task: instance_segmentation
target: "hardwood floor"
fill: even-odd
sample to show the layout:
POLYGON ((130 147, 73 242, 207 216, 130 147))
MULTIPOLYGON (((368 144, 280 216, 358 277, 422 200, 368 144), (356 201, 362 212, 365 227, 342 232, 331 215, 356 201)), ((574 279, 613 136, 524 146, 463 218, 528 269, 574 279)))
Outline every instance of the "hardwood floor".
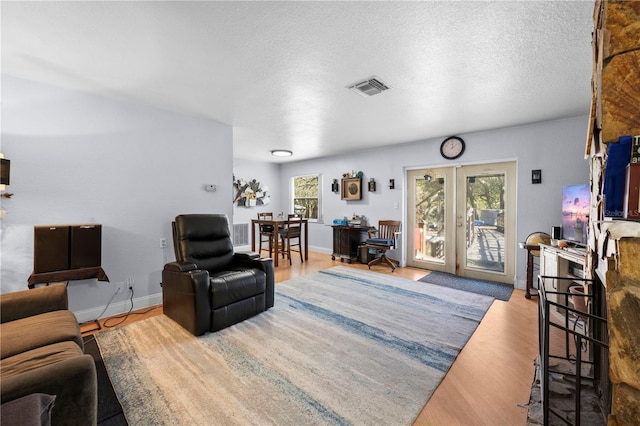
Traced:
MULTIPOLYGON (((537 298, 525 299, 523 290, 515 290, 509 302, 494 301, 475 333, 460 353, 449 371, 415 421, 414 426, 434 425, 526 425, 527 410, 518 405, 528 403, 534 368, 533 363, 537 353, 537 298)), ((294 260, 293 265, 283 262, 275 271, 276 283, 298 276, 339 265, 368 269, 365 264, 348 264, 332 260, 330 255, 310 252, 308 261, 302 264, 294 260)), ((123 325, 162 313, 162 306, 139 310, 123 320, 119 318, 106 319, 106 327, 119 323, 123 325)), ((417 281, 429 271, 409 267, 396 269, 393 275, 417 281)), ((95 323, 82 325, 83 335, 94 334, 95 323)), ((392 275, 390 268, 379 265, 373 267, 372 271, 392 275)))

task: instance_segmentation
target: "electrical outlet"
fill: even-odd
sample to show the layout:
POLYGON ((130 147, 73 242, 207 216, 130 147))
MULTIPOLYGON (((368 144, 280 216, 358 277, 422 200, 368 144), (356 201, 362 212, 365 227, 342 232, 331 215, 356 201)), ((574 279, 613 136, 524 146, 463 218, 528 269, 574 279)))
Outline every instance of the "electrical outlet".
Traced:
POLYGON ((123 282, 119 282, 115 284, 116 294, 119 294, 124 292, 125 287, 125 283, 123 282))
POLYGON ((165 238, 161 238, 160 241, 160 248, 165 249, 163 248, 167 248, 167 239, 165 238))
POLYGON ((132 277, 128 277, 127 282, 126 280, 127 289, 131 291, 133 291, 134 287, 134 279, 132 277))

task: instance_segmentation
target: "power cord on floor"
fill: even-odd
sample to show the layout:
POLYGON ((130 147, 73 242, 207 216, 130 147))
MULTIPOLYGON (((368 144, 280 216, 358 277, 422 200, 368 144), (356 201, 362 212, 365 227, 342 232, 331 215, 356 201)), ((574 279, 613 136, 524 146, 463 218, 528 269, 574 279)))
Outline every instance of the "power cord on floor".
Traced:
POLYGON ((115 297, 117 293, 113 293, 107 304, 103 310, 97 317, 97 318, 93 320, 87 322, 92 322, 96 324, 98 327, 90 330, 86 330, 83 332, 91 332, 98 331, 102 329, 102 327, 99 320, 104 314, 112 302, 115 297))
POLYGON ((136 312, 132 312, 133 308, 133 304, 134 290, 132 287, 129 287, 130 293, 130 300, 131 304, 130 308, 126 314, 122 314, 111 317, 104 321, 103 326, 106 328, 111 328, 119 325, 123 323, 127 320, 130 315, 144 315, 154 310, 159 308, 161 305, 154 306, 147 309, 143 311, 136 312), (108 324, 109 320, 114 320, 119 319, 121 320, 113 324, 108 324))
POLYGON ((105 326, 103 327, 109 328, 114 327, 121 324, 128 318, 131 313, 133 309, 133 303, 134 289, 131 287, 129 287, 130 293, 130 301, 131 305, 127 313, 111 317, 104 321, 103 325, 105 326), (114 324, 108 324, 109 321, 113 319, 119 319, 122 318, 121 321, 118 322, 114 324))
POLYGON ((159 308, 161 305, 154 306, 144 311, 132 312, 134 304, 133 305, 134 289, 131 287, 129 287, 130 293, 130 298, 129 298, 131 305, 127 313, 114 316, 107 319, 101 325, 100 320, 111 304, 117 293, 113 294, 105 307, 95 320, 87 322, 94 322, 98 325, 96 329, 88 330, 84 330, 83 333, 98 331, 103 328, 111 328, 119 325, 123 323, 131 315, 144 315, 154 310, 159 308), (114 324, 109 323, 110 320, 121 319, 120 321, 114 324))

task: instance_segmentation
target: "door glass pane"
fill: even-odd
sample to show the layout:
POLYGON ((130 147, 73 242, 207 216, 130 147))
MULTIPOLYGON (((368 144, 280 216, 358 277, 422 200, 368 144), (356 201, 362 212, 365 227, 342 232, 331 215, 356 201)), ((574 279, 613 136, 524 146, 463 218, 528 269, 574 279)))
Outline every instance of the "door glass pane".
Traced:
POLYGON ((415 216, 416 228, 414 234, 414 259, 430 261, 438 263, 445 263, 445 177, 429 171, 423 176, 415 179, 415 216))
POLYGON ((505 173, 486 175, 466 176, 466 212, 463 213, 464 227, 466 234, 466 250, 465 268, 497 272, 504 272, 505 266, 504 221, 505 191, 505 173))

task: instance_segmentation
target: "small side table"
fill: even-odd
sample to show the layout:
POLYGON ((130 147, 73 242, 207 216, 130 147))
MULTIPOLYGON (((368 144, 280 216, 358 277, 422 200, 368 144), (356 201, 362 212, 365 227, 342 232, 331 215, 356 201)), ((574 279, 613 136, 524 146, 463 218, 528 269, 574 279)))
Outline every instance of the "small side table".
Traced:
POLYGON ((529 299, 532 297, 531 290, 533 286, 533 277, 534 261, 534 257, 539 257, 540 249, 540 245, 528 245, 525 243, 519 243, 519 247, 527 250, 527 262, 526 281, 526 285, 525 298, 529 299))

